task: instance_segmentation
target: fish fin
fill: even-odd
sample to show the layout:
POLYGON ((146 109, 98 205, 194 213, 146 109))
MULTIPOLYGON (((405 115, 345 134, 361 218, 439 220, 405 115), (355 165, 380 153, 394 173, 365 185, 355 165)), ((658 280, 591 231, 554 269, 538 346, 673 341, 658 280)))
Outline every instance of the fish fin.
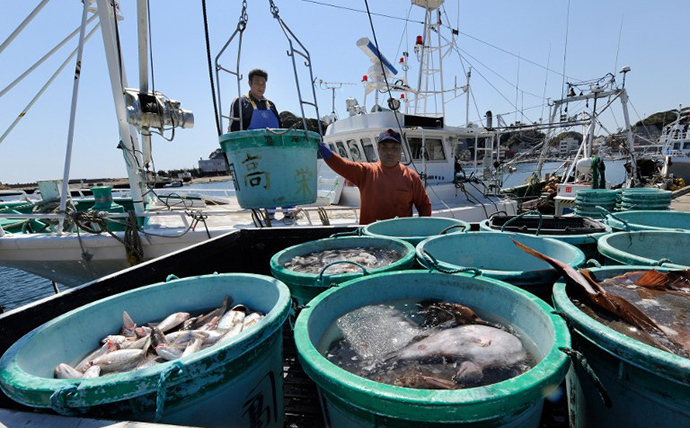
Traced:
POLYGON ((671 282, 669 276, 654 269, 648 271, 641 277, 635 282, 635 285, 642 287, 654 289, 659 290, 664 290, 669 282, 671 282))

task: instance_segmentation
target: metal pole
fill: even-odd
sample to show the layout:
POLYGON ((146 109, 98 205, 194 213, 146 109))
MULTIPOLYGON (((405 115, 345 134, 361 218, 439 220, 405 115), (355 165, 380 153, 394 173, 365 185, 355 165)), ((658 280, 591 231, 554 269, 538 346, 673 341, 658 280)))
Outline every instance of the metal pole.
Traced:
POLYGON ((0 54, 31 21, 50 0, 43 0, 27 17, 3 43, 0 47, 0 54))
POLYGON ((621 100, 624 117, 626 128, 626 134, 628 146, 629 153, 631 160, 631 181, 632 187, 636 187, 639 183, 637 177, 638 177, 636 160, 634 154, 634 139, 632 134, 632 130, 630 124, 629 115, 627 107, 627 100, 628 102, 627 92, 624 87, 621 91, 621 100))
POLYGON ((466 125, 464 126, 469 126, 469 110, 471 89, 470 84, 471 71, 471 67, 469 67, 466 77, 467 77, 466 83, 467 87, 466 94, 466 125))
MULTIPOLYGON (((1 144, 18 123, 27 113, 35 103, 42 95, 77 53, 77 49, 75 49, 65 61, 60 66, 23 110, 7 129, 0 137, 0 142, 1 144)), ((92 29, 84 40, 88 40, 100 26, 100 22, 92 29)))
MULTIPOLYGON (((139 79, 139 85, 140 93, 148 93, 148 0, 137 0, 137 21, 138 43, 139 79)), ((151 134, 148 126, 142 126, 140 130, 142 138, 143 161, 146 168, 150 164, 151 158, 151 134)))
POLYGON ((126 108, 123 95, 127 82, 124 67, 120 60, 116 42, 115 13, 109 0, 97 0, 99 18, 102 28, 102 33, 112 91, 118 122, 120 141, 125 156, 130 189, 135 213, 140 214, 144 212, 143 197, 144 182, 142 178, 140 166, 142 162, 137 135, 133 132, 127 120, 126 108))
POLYGON ((441 30, 440 26, 441 20, 441 14, 440 9, 437 9, 438 18, 437 25, 438 44, 439 64, 440 81, 441 93, 442 116, 445 117, 445 94, 444 90, 443 69, 442 63, 443 59, 442 51, 441 46, 441 30))
MULTIPOLYGON (((69 176, 71 165, 71 159, 74 135, 75 122, 81 69, 81 65, 85 40, 85 33, 87 24, 88 6, 89 2, 85 1, 83 7, 80 34, 74 76, 72 99, 68 131, 67 144, 63 174, 61 195, 60 202, 60 213, 65 213, 66 209, 66 201, 69 196, 69 176)), ((59 219, 58 235, 62 233, 64 218, 59 219)))
MULTIPOLYGON (((70 34, 63 40, 59 43, 50 51, 30 67, 21 75, 0 92, 0 98, 4 95, 15 86, 19 83, 34 70, 38 67, 49 58, 77 34, 80 30, 81 26, 78 27, 70 34)), ((87 25, 93 21, 96 17, 95 13, 87 19, 87 25)))

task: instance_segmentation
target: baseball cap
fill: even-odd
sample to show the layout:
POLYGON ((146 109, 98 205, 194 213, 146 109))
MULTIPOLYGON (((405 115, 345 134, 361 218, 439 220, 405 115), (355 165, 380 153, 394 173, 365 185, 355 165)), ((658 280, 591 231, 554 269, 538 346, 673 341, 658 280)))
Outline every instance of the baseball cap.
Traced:
POLYGON ((386 130, 380 133, 377 142, 379 143, 385 141, 392 141, 401 144, 401 134, 391 129, 386 130))

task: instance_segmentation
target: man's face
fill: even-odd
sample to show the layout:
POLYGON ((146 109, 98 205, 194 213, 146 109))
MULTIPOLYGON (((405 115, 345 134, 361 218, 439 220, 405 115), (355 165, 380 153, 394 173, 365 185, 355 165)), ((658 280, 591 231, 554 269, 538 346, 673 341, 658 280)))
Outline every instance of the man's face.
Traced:
POLYGON ((250 92, 255 98, 260 100, 263 96, 266 88, 266 78, 258 76, 254 76, 250 82, 249 80, 250 92))
POLYGON ((401 153, 401 144, 396 142, 390 141, 384 141, 378 144, 378 152, 380 161, 383 166, 390 167, 394 166, 400 161, 401 153))

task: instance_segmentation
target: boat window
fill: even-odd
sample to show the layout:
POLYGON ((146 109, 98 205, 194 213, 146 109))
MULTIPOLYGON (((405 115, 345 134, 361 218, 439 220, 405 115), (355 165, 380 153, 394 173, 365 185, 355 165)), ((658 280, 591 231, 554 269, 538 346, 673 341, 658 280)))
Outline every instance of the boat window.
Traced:
MULTIPOLYGON (((425 138, 426 150, 425 156, 427 160, 433 161, 434 160, 445 160, 446 158, 443 148, 442 140, 438 138, 425 138)), ((412 158, 415 159, 422 159, 422 137, 408 137, 408 141, 412 158)))
POLYGON ((378 161, 378 156, 371 139, 367 137, 361 139, 361 142, 366 160, 369 162, 374 162, 378 161))
POLYGON ((353 162, 354 161, 364 161, 364 159, 362 155, 362 153, 356 140, 352 139, 353 140, 347 140, 347 146, 352 157, 353 162))
POLYGON ((347 150, 346 151, 345 147, 341 141, 336 141, 337 152, 341 157, 345 158, 349 158, 349 156, 347 150))
POLYGON ((328 148, 329 147, 331 151, 336 151, 336 148, 334 144, 329 142, 328 144, 328 148))
POLYGON ((673 145, 673 150, 680 150, 680 142, 675 142, 673 145))
POLYGON ((687 142, 683 143, 683 150, 689 150, 690 148, 690 142, 687 142))

